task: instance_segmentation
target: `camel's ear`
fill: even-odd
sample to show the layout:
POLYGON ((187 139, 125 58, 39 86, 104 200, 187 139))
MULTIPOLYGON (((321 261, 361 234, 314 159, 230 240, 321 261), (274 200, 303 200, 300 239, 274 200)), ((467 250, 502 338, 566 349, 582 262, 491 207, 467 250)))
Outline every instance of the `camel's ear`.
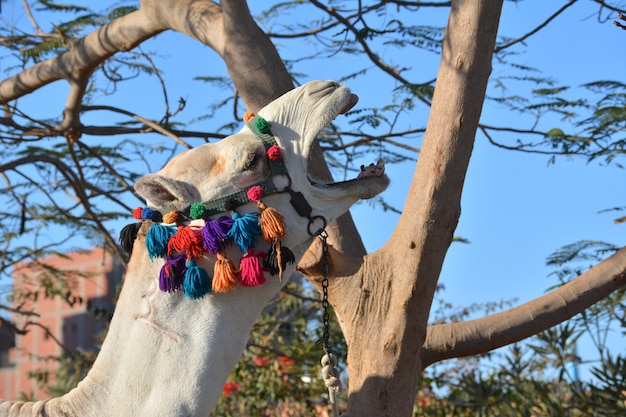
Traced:
POLYGON ((168 177, 155 174, 149 174, 139 179, 134 186, 136 192, 146 199, 147 205, 162 212, 177 211, 181 211, 192 204, 200 200, 198 191, 191 185, 187 183, 177 181, 168 177))

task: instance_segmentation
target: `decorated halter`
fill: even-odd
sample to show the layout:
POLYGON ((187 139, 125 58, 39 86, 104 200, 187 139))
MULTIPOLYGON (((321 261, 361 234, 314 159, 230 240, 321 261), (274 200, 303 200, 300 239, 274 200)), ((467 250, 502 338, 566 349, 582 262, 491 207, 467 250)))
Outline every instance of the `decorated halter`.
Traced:
MULTIPOLYGON (((282 244, 286 230, 283 215, 273 208, 265 205, 260 199, 274 193, 289 193, 291 204, 299 215, 308 219, 308 233, 313 236, 321 235, 327 223, 323 216, 312 216, 312 208, 301 193, 291 189, 291 179, 284 164, 281 151, 270 131, 270 124, 262 118, 246 112, 244 119, 250 129, 264 145, 269 163, 270 175, 267 179, 247 188, 205 202, 193 204, 184 211, 174 211, 162 214, 147 207, 139 207, 132 211, 135 219, 152 222, 146 236, 146 248, 151 259, 162 258, 166 261, 160 271, 159 284, 161 291, 171 293, 182 290, 183 294, 191 299, 201 298, 210 292, 220 293, 228 291, 238 286, 253 287, 265 283, 264 270, 281 278, 286 265, 295 263, 294 253, 282 244), (196 262, 207 253, 217 256, 212 277, 196 262), (243 254, 237 267, 226 255, 226 248, 236 243, 243 254), (240 214, 234 209, 255 201, 259 211, 252 213, 240 214), (270 246, 269 252, 254 252, 254 245, 260 235, 270 246), (279 189, 273 180, 282 176, 287 184, 279 189), (218 214, 232 211, 231 218, 225 215, 215 218, 218 214)), ((125 226, 120 235, 121 246, 129 253, 142 222, 125 226)))

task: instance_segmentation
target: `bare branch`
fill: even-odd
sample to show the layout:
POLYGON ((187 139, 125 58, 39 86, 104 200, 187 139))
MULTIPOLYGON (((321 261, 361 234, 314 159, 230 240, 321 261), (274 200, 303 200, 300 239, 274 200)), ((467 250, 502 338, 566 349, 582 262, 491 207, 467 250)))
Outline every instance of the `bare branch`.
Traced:
MULTIPOLYGON (((614 23, 616 26, 624 30, 626 30, 626 25, 623 24, 616 20, 614 23)), ((626 16, 621 13, 619 13, 618 18, 619 19, 626 22, 626 16)))
POLYGON ((395 141, 389 138, 394 136, 406 138, 409 135, 417 133, 423 133, 426 129, 416 129, 382 136, 376 136, 360 135, 348 132, 337 132, 337 135, 352 136, 357 136, 361 138, 347 143, 344 143, 338 146, 321 146, 321 149, 325 151, 333 151, 344 150, 348 148, 374 142, 383 142, 396 147, 410 151, 410 152, 419 153, 420 149, 415 147, 410 146, 400 142, 395 141))
POLYGON ((564 5, 540 24, 532 30, 519 38, 515 39, 508 43, 495 48, 494 52, 497 53, 516 44, 524 41, 530 37, 538 32, 549 24, 553 20, 567 9, 573 5, 578 0, 571 0, 564 5))
POLYGON ((26 12, 28 17, 38 34, 44 33, 43 32, 32 14, 30 6, 27 0, 22 0, 22 4, 26 12))
MULTIPOLYGON (((86 106, 81 109, 84 110, 106 110, 126 115, 132 117, 148 126, 154 131, 162 134, 170 138, 179 144, 189 149, 194 147, 181 139, 169 130, 157 123, 147 119, 143 117, 128 111, 115 107, 103 105, 99 105, 97 106, 86 106)), ((143 129, 142 131, 145 132, 149 130, 143 129)))
POLYGON ((117 52, 130 50, 145 40, 165 30, 165 28, 147 16, 143 9, 139 10, 117 19, 111 23, 103 26, 74 43, 69 51, 59 56, 47 60, 28 68, 16 75, 0 82, 0 104, 3 104, 32 92, 52 82, 62 79, 75 83, 88 78, 97 66, 117 52))
POLYGON ((85 211, 87 218, 95 224, 97 229, 101 232, 107 245, 120 260, 125 259, 115 240, 111 235, 100 219, 95 214, 92 210, 89 198, 86 194, 84 189, 81 185, 81 181, 67 164, 56 158, 46 155, 31 155, 25 157, 19 158, 4 164, 0 164, 0 172, 5 172, 9 170, 13 170, 22 165, 38 162, 43 162, 51 164, 56 167, 58 171, 62 174, 75 191, 78 198, 85 211))
POLYGON ((624 248, 572 281, 546 295, 509 310, 479 319, 470 321, 437 325, 430 327, 422 351, 422 360, 425 366, 450 358, 479 354, 522 340, 549 328, 572 317, 626 285, 626 248, 624 248))
MULTIPOLYGON (((359 35, 359 30, 346 18, 340 14, 333 8, 325 5, 316 0, 311 0, 311 3, 342 23, 350 32, 352 32, 371 61, 383 71, 405 85, 413 85, 410 82, 400 75, 400 71, 396 68, 391 67, 382 61, 371 49, 363 37, 359 35)), ((430 103, 425 98, 420 95, 418 99, 430 107, 430 103)))

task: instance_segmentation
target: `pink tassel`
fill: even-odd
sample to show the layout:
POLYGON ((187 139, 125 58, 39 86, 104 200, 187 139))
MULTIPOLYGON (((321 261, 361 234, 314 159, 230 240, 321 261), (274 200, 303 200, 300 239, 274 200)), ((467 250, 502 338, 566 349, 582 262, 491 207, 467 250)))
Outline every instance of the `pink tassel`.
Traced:
POLYGON ((241 258, 240 265, 240 285, 246 287, 253 287, 261 285, 266 282, 261 263, 260 258, 263 258, 264 254, 260 253, 258 254, 254 254, 252 249, 249 249, 245 255, 241 258))

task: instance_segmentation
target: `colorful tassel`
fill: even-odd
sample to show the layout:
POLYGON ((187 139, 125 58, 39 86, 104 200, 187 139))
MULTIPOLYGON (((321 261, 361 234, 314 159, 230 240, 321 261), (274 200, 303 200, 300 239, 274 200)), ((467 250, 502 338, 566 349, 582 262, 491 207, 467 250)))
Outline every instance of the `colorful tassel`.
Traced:
POLYGON ((142 220, 142 215, 143 207, 138 207, 134 209, 133 208, 132 213, 134 218, 138 220, 142 220))
POLYGON ((254 186, 247 190, 247 198, 256 202, 259 210, 259 221, 260 227, 263 237, 266 242, 271 243, 279 239, 284 238, 286 228, 282 214, 275 209, 267 206, 260 201, 263 195, 262 187, 258 186, 254 186))
POLYGON ((179 218, 179 213, 175 211, 171 211, 163 215, 163 222, 167 224, 175 224, 178 222, 179 218))
POLYGON ((179 290, 182 286, 185 269, 186 256, 182 254, 172 259, 166 259, 165 263, 161 269, 159 277, 159 287, 161 291, 170 293, 179 290))
POLYGON ((243 121, 246 123, 248 123, 251 119, 255 117, 255 114, 252 112, 246 111, 243 116, 243 121))
POLYGON ((125 226, 120 232, 119 240, 120 246, 126 255, 130 257, 136 239, 139 231, 142 225, 142 222, 137 222, 125 226))
POLYGON ((282 154, 279 146, 277 145, 273 145, 266 151, 267 155, 270 160, 275 161, 279 160, 282 158, 282 154))
POLYGON ((265 241, 269 243, 275 242, 277 240, 284 238, 286 226, 285 225, 283 215, 274 208, 265 206, 262 202, 258 202, 260 225, 262 235, 265 241))
POLYGON ((212 291, 218 293, 226 292, 236 287, 238 283, 237 275, 237 271, 232 261, 218 252, 217 256, 217 260, 214 267, 214 274, 212 282, 212 291))
POLYGON ((258 213, 249 213, 241 215, 235 211, 232 216, 233 225, 227 234, 227 238, 232 238, 235 243, 239 246, 242 252, 247 252, 250 247, 252 247, 257 236, 261 234, 258 218, 258 213))
POLYGON ((168 256, 172 256, 174 252, 183 253, 187 255, 188 259, 197 259, 202 257, 204 251, 202 243, 202 237, 198 230, 189 226, 179 226, 177 231, 171 238, 168 243, 168 256))
POLYGON ((255 287, 264 284, 266 281, 259 258, 264 256, 264 254, 254 254, 252 249, 249 249, 241 259, 240 264, 240 285, 246 287, 255 287))
POLYGON ((200 219, 204 218, 208 210, 207 209, 202 203, 194 203, 190 208, 190 217, 193 219, 200 219))
POLYGON ((207 294, 211 292, 211 278, 203 268, 197 265, 193 259, 188 261, 186 265, 187 269, 185 275, 183 285, 183 291, 184 295, 191 299, 198 299, 202 298, 207 294))
POLYGON ((270 132, 270 124, 263 118, 259 116, 255 119, 254 124, 255 127, 259 133, 264 134, 269 134, 270 132))
POLYGON ((146 235, 146 246, 150 259, 157 258, 164 258, 168 251, 168 243, 177 231, 176 227, 153 223, 146 235))
POLYGON ((269 251, 266 255, 264 261, 263 266, 270 274, 274 275, 279 274, 279 280, 282 282, 283 271, 287 265, 295 263, 295 256, 289 248, 282 246, 280 240, 278 240, 272 244, 269 251))
POLYGON ((223 216, 215 220, 206 220, 205 225, 201 230, 201 234, 204 248, 209 252, 213 254, 216 254, 224 249, 224 245, 228 232, 233 227, 233 220, 227 216, 223 216))
POLYGON ((154 218, 161 215, 157 212, 147 207, 145 207, 141 212, 141 219, 146 220, 151 220, 156 219, 154 218))

